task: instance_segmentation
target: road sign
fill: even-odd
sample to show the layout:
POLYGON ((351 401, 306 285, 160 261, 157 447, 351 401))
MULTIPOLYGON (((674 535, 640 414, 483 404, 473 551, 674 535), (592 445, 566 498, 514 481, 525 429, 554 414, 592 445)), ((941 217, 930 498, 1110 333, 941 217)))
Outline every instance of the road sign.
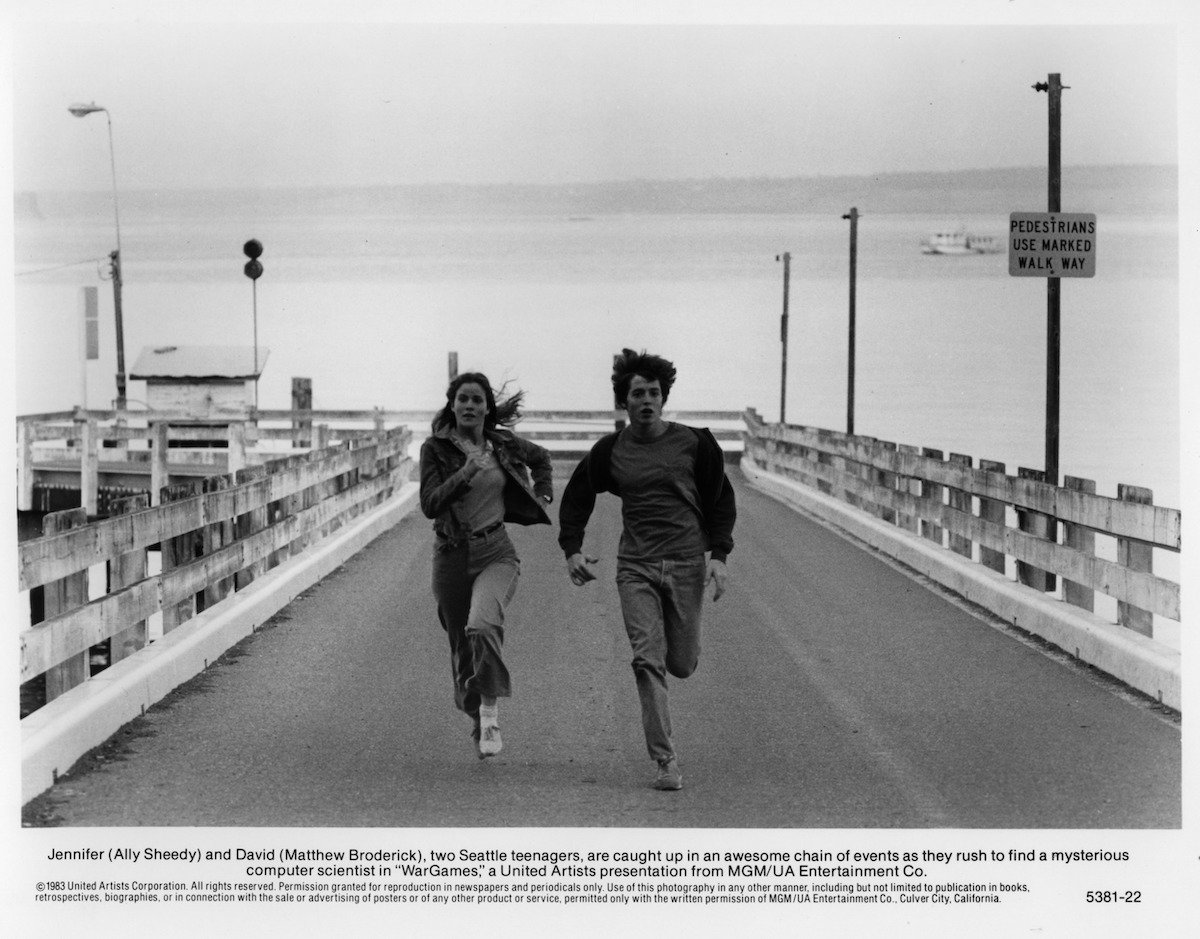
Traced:
POLYGON ((1054 277, 1091 277, 1095 276, 1096 216, 1092 213, 1053 213, 1015 212, 1010 214, 1008 242, 1009 273, 1013 276, 1054 277))

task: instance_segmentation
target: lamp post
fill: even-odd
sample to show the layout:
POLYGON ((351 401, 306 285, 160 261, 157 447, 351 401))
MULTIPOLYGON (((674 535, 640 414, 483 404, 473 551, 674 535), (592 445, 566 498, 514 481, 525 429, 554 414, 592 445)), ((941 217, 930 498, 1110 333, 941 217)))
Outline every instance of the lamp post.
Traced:
POLYGON ((117 367, 116 381, 117 385, 116 409, 123 412, 126 407, 126 376, 125 371, 122 302, 121 247, 117 183, 116 178, 111 116, 108 110, 93 103, 87 104, 77 104, 69 106, 68 111, 75 117, 82 118, 97 112, 104 112, 107 120, 110 150, 110 163, 112 174, 114 217, 117 246, 116 250, 110 253, 111 269, 114 294, 114 306, 116 337, 117 367))

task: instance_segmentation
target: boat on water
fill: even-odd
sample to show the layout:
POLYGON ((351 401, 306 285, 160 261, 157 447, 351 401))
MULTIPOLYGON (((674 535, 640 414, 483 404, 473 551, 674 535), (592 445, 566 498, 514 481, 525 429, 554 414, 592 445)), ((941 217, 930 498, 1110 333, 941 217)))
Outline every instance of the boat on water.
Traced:
POLYGON ((962 228, 932 232, 921 244, 922 253, 938 255, 966 255, 999 253, 1003 247, 1001 240, 995 236, 971 234, 962 228))

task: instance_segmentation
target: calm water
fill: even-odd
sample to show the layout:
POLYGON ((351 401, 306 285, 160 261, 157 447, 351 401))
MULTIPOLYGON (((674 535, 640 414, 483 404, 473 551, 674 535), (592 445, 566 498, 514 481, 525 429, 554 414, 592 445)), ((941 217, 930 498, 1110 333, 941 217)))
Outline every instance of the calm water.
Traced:
MULTIPOLYGON (((433 408, 444 393, 448 351, 457 351, 460 365, 525 388, 529 408, 610 408, 610 356, 624 345, 662 352, 680 367, 672 404, 680 409, 756 407, 769 421, 779 418, 782 251, 792 253, 787 416, 790 422, 845 429, 848 285, 848 223, 835 216, 600 216, 593 218, 329 218, 310 213, 266 220, 230 209, 171 223, 122 217, 127 369, 143 346, 169 344, 253 344, 252 284, 242 273, 241 243, 254 236, 266 245, 256 307, 259 345, 271 349, 259 392, 263 408, 288 407, 292 376, 312 377, 316 408, 433 408)), ((1006 216, 944 218, 864 213, 858 225, 856 432, 1034 468, 1043 461, 1046 308, 1044 279, 1009 277, 1005 254, 955 258, 922 256, 918 242, 933 228, 955 221, 978 233, 1003 235, 1006 216)), ((1114 494, 1117 481, 1148 486, 1160 504, 1179 505, 1178 242, 1174 217, 1099 216, 1096 278, 1062 281, 1061 466, 1063 473, 1097 479, 1101 493, 1114 494)), ((19 221, 16 230, 17 272, 17 286, 17 410, 22 413, 71 407, 82 397, 77 340, 81 285, 100 285, 102 360, 88 366, 87 403, 104 408, 115 394, 111 291, 93 263, 39 270, 104 255, 112 248, 111 215, 87 219, 19 221)), ((129 384, 131 400, 145 396, 139 383, 129 384)))

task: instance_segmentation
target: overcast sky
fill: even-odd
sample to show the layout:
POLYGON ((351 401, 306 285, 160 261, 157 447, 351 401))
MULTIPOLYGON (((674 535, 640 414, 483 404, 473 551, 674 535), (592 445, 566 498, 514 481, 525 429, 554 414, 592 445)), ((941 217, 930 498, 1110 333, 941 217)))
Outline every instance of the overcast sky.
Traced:
POLYGON ((11 32, 13 179, 15 190, 104 188, 111 180, 104 114, 73 119, 66 106, 93 100, 111 113, 118 180, 122 188, 458 182, 586 182, 613 179, 824 175, 1041 165, 1046 163, 1047 98, 1030 87, 1054 71, 1063 76, 1063 159, 1066 164, 1175 163, 1178 143, 1176 4, 1038 3, 1043 21, 1081 25, 1038 25, 1027 18, 1027 3, 892 4, 887 26, 868 4, 839 8, 846 23, 818 26, 805 14, 830 4, 526 5, 534 14, 493 24, 469 23, 475 4, 442 3, 441 23, 419 22, 428 6, 369 3, 190 3, 181 14, 171 4, 17 1, 11 32), (604 8, 613 20, 640 8, 644 23, 585 22, 580 11, 604 8), (975 11, 974 21, 935 25, 946 9, 975 11), (538 12, 561 11, 568 23, 537 23, 538 12), (710 23, 685 23, 679 10, 710 23))

